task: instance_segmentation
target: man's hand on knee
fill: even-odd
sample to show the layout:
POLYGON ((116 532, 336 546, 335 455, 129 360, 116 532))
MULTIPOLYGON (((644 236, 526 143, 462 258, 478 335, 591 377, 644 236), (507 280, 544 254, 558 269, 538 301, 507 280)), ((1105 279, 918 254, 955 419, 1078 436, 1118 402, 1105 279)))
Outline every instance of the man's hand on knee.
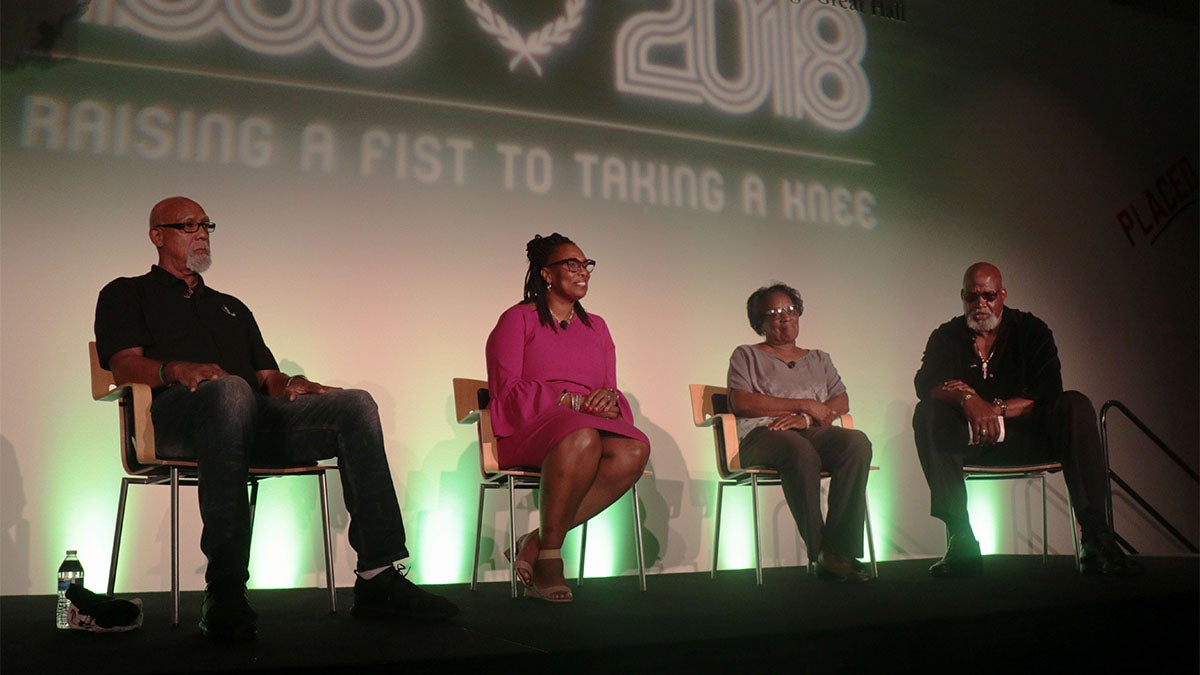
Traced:
POLYGON ((195 392, 199 384, 208 380, 212 380, 230 375, 218 365, 211 363, 195 363, 179 361, 169 361, 162 367, 162 378, 165 384, 180 384, 186 386, 190 391, 195 392))

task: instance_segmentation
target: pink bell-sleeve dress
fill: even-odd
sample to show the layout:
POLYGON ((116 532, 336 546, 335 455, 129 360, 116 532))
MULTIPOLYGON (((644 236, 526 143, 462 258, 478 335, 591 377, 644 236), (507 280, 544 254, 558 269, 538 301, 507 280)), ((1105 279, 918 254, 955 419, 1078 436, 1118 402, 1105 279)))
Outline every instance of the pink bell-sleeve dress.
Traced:
POLYGON ((648 443, 648 438, 630 422, 633 414, 625 397, 618 393, 621 416, 616 419, 606 419, 557 405, 563 392, 586 394, 597 388, 616 388, 615 347, 604 320, 595 314, 589 314, 590 326, 577 319, 564 329, 556 325, 540 325, 536 307, 531 304, 518 304, 504 311, 487 340, 486 353, 492 425, 498 440, 498 454, 501 467, 540 467, 547 453, 569 434, 583 428, 595 428, 602 434, 620 435, 648 443))

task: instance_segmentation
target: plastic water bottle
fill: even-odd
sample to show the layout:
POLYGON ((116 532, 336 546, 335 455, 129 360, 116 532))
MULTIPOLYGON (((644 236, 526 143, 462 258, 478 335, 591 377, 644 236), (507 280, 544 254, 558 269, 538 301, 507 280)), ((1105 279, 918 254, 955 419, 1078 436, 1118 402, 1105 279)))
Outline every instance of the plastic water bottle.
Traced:
POLYGON ((84 586, 84 570, 77 556, 77 550, 66 550, 66 556, 58 569, 58 590, 56 623, 58 629, 69 629, 68 617, 70 602, 66 597, 66 592, 72 583, 84 586))

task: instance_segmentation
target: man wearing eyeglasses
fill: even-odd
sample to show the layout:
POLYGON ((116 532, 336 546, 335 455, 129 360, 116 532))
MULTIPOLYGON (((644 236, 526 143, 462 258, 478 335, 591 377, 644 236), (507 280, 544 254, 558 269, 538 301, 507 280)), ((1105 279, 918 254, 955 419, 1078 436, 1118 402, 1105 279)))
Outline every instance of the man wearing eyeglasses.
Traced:
POLYGON ((942 578, 982 575, 982 556, 969 521, 963 467, 965 463, 997 466, 1061 461, 1069 494, 1082 531, 1081 571, 1088 574, 1127 575, 1139 573, 1141 565, 1127 557, 1117 544, 1107 519, 1108 479, 1093 404, 1079 391, 1063 391, 1060 362, 1051 329, 1036 316, 1004 305, 1007 296, 998 267, 982 261, 967 269, 960 294, 963 304, 963 314, 943 324, 930 334, 915 382, 919 402, 912 418, 918 455, 931 492, 931 514, 946 524, 949 543, 946 555, 929 569, 932 576, 942 578))
POLYGON ((200 629, 214 639, 250 639, 257 634, 257 617, 246 597, 250 543, 250 517, 246 486, 247 462, 308 463, 337 456, 350 518, 349 540, 357 555, 354 616, 432 619, 449 618, 459 610, 449 601, 419 588, 405 578, 399 561, 407 557, 404 528, 387 461, 376 404, 368 392, 322 385, 303 376, 282 374, 249 309, 237 298, 208 287, 201 275, 211 265, 211 237, 217 228, 199 204, 183 196, 161 200, 151 211, 149 237, 158 252, 158 261, 145 276, 114 279, 99 294, 94 327, 101 364, 112 371, 117 383, 145 383, 155 388, 151 411, 159 455, 198 461, 200 510, 204 526, 200 545, 208 560, 200 629))

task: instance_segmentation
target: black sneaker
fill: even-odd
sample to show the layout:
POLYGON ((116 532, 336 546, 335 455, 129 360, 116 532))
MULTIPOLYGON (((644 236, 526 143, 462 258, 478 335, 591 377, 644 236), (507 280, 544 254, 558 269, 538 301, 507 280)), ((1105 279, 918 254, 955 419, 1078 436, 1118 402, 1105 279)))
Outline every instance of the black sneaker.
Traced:
POLYGON ((244 584, 231 585, 209 584, 206 589, 199 624, 200 629, 205 636, 214 640, 233 641, 254 639, 257 634, 257 614, 249 605, 244 584))
POLYGON ((1142 573, 1143 569, 1142 565, 1125 554, 1111 533, 1104 533, 1091 538, 1083 543, 1080 561, 1080 573, 1085 574, 1097 574, 1107 576, 1134 576, 1142 573))
POLYGON ((142 613, 140 604, 110 596, 101 596, 77 584, 71 584, 66 590, 65 595, 77 609, 79 613, 90 617, 96 626, 106 629, 127 626, 140 625, 142 613))
POLYGON ((350 613, 355 617, 368 618, 447 619, 458 614, 458 607, 445 598, 430 593, 420 588, 407 579, 403 573, 392 566, 369 580, 358 577, 354 587, 355 602, 350 613))

